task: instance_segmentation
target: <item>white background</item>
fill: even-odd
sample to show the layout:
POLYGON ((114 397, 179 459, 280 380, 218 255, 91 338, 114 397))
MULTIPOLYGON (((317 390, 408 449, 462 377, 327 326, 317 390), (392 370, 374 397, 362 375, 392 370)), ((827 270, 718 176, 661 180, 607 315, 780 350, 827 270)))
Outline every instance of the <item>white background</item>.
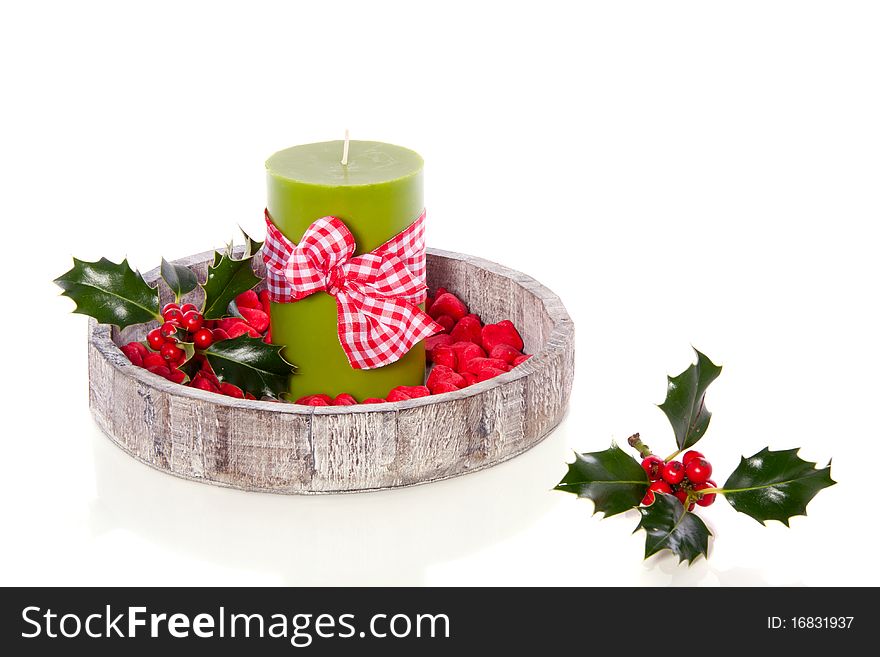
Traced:
POLYGON ((878 442, 877 220, 880 209, 880 12, 874 2, 799 2, 432 3, 391 2, 55 2, 4 3, 0 16, 0 215, 4 224, 2 353, 3 445, 0 584, 697 584, 880 584, 875 563, 878 442), (542 445, 504 465, 451 481, 394 492, 311 498, 249 494, 186 482, 149 469, 122 454, 95 427, 87 410, 86 322, 50 281, 70 267, 70 258, 128 257, 140 269, 226 243, 240 225, 261 236, 265 157, 292 144, 338 138, 348 126, 355 138, 391 141, 416 149, 425 156, 431 245, 481 255, 533 275, 561 296, 577 325, 577 372, 569 416, 542 445), (660 410, 666 375, 685 369, 694 344, 725 367, 707 400, 715 417, 701 447, 722 475, 763 447, 802 447, 802 457, 824 464, 831 456, 838 485, 821 493, 789 530, 775 522, 765 528, 721 502, 701 513, 716 535, 709 557, 687 568, 668 555, 642 562, 643 534, 631 535, 635 514, 601 521, 589 502, 551 491, 573 449, 594 452, 637 431, 660 452, 672 451, 672 433, 660 410))

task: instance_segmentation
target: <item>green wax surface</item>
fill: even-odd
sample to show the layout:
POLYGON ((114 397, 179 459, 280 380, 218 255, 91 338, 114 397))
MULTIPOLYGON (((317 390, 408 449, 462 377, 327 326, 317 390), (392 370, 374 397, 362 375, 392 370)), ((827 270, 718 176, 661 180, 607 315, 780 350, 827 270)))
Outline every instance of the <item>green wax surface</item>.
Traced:
MULTIPOLYGON (((334 141, 296 146, 274 154, 266 162, 268 186, 267 208, 274 223, 287 238, 296 244, 310 224, 319 218, 331 215, 342 219, 355 237, 357 254, 372 251, 411 224, 424 208, 422 158, 411 150, 381 142, 350 141, 348 164, 342 166, 343 141, 334 141)), ((338 340, 336 300, 331 296, 321 291, 295 303, 271 304, 271 328, 273 343, 285 345, 284 356, 299 368, 290 380, 291 401, 306 395, 323 393, 333 396, 347 391, 360 401, 368 397, 385 397, 391 388, 400 385, 420 385, 424 382, 425 364, 424 348, 421 342, 398 361, 388 366, 371 370, 355 370, 349 364, 338 340)))

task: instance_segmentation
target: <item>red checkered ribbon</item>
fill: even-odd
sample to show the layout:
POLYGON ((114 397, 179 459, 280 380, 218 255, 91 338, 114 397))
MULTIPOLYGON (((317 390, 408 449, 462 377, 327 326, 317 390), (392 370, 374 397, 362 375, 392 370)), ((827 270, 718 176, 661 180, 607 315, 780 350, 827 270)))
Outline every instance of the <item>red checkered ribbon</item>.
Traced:
POLYGON ((426 298, 424 212, 406 229, 370 253, 354 256, 355 240, 348 228, 338 217, 322 217, 311 224, 298 244, 294 245, 276 227, 266 210, 267 234, 262 254, 267 267, 267 285, 271 301, 282 303, 297 301, 322 290, 337 298, 339 340, 351 366, 356 369, 371 369, 394 363, 421 340, 444 329, 416 306, 426 298))

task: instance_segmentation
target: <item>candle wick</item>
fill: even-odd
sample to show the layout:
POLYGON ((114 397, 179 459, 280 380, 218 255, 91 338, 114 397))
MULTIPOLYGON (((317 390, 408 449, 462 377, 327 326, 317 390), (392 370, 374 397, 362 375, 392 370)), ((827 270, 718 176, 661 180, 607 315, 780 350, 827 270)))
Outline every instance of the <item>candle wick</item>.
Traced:
POLYGON ((349 149, 349 131, 350 130, 346 129, 344 138, 343 153, 341 163, 344 167, 348 165, 349 149))

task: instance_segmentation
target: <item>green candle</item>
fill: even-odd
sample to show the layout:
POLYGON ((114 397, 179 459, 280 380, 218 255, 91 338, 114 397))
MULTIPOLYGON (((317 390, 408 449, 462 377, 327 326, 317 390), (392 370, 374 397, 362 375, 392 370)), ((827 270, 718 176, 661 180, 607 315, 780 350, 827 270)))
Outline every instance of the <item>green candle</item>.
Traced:
MULTIPOLYGON (((343 220, 356 239, 356 255, 372 251, 409 226, 423 210, 423 160, 416 152, 397 146, 378 142, 348 141, 347 164, 342 163, 345 141, 332 141, 297 146, 277 152, 267 160, 268 195, 267 208, 275 225, 292 243, 297 243, 311 223, 324 216, 335 216, 343 220)), ((299 368, 290 381, 290 396, 292 400, 308 395, 323 393, 333 396, 346 392, 361 400, 368 397, 385 397, 391 388, 400 385, 421 385, 424 379, 425 359, 423 343, 419 343, 397 362, 373 370, 358 370, 351 367, 338 340, 336 299, 326 293, 319 292, 294 303, 271 304, 271 330, 274 343, 285 345, 284 356, 299 368)))

